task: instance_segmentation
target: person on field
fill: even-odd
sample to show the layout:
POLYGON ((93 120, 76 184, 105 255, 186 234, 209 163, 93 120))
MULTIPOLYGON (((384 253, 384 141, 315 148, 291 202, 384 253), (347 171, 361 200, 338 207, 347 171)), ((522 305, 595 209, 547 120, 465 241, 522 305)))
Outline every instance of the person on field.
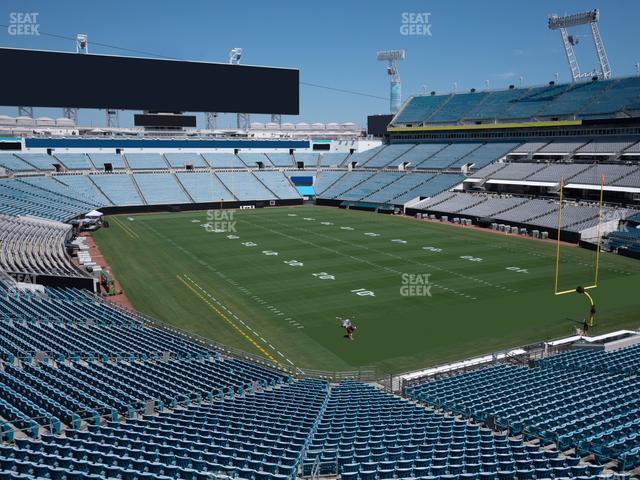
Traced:
POLYGON ((356 328, 356 326, 350 323, 349 324, 346 328, 346 336, 349 340, 353 340, 353 333, 356 328))

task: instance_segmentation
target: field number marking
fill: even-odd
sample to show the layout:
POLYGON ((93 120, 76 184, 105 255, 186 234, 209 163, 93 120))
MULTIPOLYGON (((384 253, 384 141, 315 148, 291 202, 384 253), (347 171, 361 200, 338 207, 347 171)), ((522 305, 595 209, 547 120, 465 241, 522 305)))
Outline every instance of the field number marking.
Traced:
POLYGON ((519 273, 529 273, 527 269, 525 269, 518 267, 512 266, 510 267, 506 267, 506 271, 507 270, 519 273))
POLYGON ((439 253, 443 251, 442 248, 439 248, 431 246, 426 246, 421 248, 424 250, 430 251, 432 252, 439 253))
POLYGON ((295 267, 302 267, 304 264, 302 262, 295 260, 290 260, 282 262, 290 266, 295 267))
POLYGON ((368 296, 375 297, 375 293, 373 291, 367 290, 363 288, 361 288, 357 289, 351 290, 351 292, 357 294, 355 295, 364 296, 368 296))
POLYGON ((471 255, 466 255, 464 256, 460 256, 459 258, 474 262, 482 262, 483 260, 482 258, 470 256, 471 255))
POLYGON ((335 280, 335 276, 327 273, 325 272, 320 272, 316 273, 313 273, 312 275, 323 280, 335 280))
POLYGON ((277 256, 278 254, 278 252, 267 250, 262 251, 263 254, 269 256, 277 256))

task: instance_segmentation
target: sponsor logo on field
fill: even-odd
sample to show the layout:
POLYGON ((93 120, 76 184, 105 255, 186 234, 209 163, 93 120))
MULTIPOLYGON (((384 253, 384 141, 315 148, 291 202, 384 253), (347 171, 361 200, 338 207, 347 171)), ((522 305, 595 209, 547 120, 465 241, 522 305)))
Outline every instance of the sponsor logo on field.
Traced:
POLYGON ((236 223, 234 215, 234 211, 226 210, 207 210, 207 223, 204 224, 206 231, 214 233, 237 233, 236 227, 236 223))
POLYGON ((404 273, 401 277, 400 295, 404 297, 431 297, 431 285, 429 280, 430 274, 414 274, 404 273))

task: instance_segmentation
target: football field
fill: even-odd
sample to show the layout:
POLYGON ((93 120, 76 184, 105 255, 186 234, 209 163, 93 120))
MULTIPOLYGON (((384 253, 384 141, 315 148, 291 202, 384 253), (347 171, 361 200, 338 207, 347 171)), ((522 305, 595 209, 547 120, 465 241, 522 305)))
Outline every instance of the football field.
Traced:
MULTIPOLYGON (((400 372, 571 334, 588 312, 587 299, 577 294, 554 297, 555 243, 402 217, 324 207, 300 207, 208 212, 191 212, 109 216, 110 226, 93 234, 106 260, 136 309, 180 328, 265 357, 284 366, 339 371, 375 365, 382 374, 400 372), (352 343, 343 337, 338 318, 350 318, 357 327, 352 343)), ((596 333, 640 325, 640 262, 615 255, 601 254, 600 286, 592 292, 598 308, 596 333)), ((563 245, 560 262, 562 291, 593 282, 596 252, 563 245)))

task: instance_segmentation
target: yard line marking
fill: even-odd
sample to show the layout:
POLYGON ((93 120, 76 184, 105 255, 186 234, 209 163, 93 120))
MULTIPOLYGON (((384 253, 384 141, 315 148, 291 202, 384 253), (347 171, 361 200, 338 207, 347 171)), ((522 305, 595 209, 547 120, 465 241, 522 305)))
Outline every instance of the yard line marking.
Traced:
MULTIPOLYGON (((432 268, 436 270, 443 271, 452 275, 460 277, 469 280, 484 284, 484 285, 499 289, 513 293, 519 293, 519 291, 500 285, 491 283, 484 280, 434 265, 404 258, 390 252, 369 248, 359 244, 355 244, 351 242, 333 237, 325 234, 315 232, 297 227, 292 227, 319 236, 338 241, 342 243, 378 253, 403 261, 432 268)), ((280 222, 275 222, 285 226, 287 226, 280 222)), ((435 282, 434 286, 438 286, 435 282)), ((451 291, 457 292, 455 289, 451 291)), ((397 239, 391 241, 397 241, 397 239)))
POLYGON ((262 347, 249 336, 239 327, 231 320, 221 311, 217 308, 210 302, 199 292, 194 288, 184 279, 180 275, 176 275, 179 280, 197 296, 208 306, 213 310, 243 336, 247 340, 263 354, 269 359, 276 364, 281 366, 281 364, 262 347))
MULTIPOLYGON (((318 249, 323 249, 329 251, 338 255, 350 258, 355 261, 369 265, 375 268, 381 269, 397 275, 401 275, 405 273, 385 266, 379 265, 373 262, 361 258, 346 254, 337 250, 324 246, 319 245, 307 240, 304 240, 270 228, 262 225, 253 223, 243 219, 242 221, 248 224, 290 239, 313 246, 318 249)), ((478 298, 452 288, 446 287, 434 282, 430 282, 434 287, 439 288, 456 295, 472 300, 476 300, 478 298)), ((327 235, 326 235, 309 232, 315 234, 313 235, 324 237, 371 251, 376 251, 360 245, 351 244, 350 242, 343 241, 327 235)), ((293 227, 308 233, 308 230, 293 227)), ((274 222, 285 226, 287 226, 279 222, 274 222)), ((407 262, 408 260, 397 257, 407 262)), ((378 252, 379 253, 386 253, 384 252, 378 252)))
POLYGON ((140 238, 138 234, 119 220, 117 217, 112 217, 113 221, 125 231, 130 237, 134 239, 138 239, 140 238))
POLYGON ((250 331, 264 343, 269 345, 269 346, 274 352, 277 351, 275 347, 267 342, 265 339, 249 326, 244 323, 237 315, 230 310, 217 299, 214 297, 186 274, 183 275, 188 280, 205 295, 211 299, 214 302, 229 312, 231 316, 243 324, 250 331))

